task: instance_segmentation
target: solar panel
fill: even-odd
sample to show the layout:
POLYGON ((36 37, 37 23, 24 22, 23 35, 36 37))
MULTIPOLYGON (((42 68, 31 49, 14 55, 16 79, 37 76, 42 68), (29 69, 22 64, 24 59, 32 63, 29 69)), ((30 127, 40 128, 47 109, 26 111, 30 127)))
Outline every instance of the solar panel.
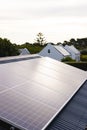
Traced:
POLYGON ((0 119, 10 123, 16 127, 17 127, 24 130, 44 130, 46 127, 52 120, 61 110, 82 85, 86 79, 86 76, 84 71, 75 68, 49 58, 34 58, 30 60, 25 60, 17 62, 12 62, 5 64, 0 64, 0 119))

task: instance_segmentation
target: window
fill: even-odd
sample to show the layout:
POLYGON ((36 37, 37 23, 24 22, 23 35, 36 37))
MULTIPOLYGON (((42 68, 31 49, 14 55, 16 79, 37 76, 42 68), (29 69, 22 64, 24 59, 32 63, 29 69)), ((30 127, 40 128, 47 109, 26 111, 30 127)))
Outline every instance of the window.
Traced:
POLYGON ((48 49, 48 53, 50 53, 50 49, 48 49))

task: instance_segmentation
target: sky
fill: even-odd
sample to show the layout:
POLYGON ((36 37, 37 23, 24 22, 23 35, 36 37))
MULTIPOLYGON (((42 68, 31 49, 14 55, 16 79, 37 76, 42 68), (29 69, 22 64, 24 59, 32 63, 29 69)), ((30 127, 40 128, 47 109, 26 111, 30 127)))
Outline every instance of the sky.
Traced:
POLYGON ((64 40, 68 41, 72 38, 76 38, 75 39, 79 38, 83 38, 87 37, 87 0, 0 0, 0 37, 4 38, 8 38, 12 42, 18 44, 22 44, 26 42, 32 43, 35 42, 36 36, 39 32, 43 33, 44 36, 47 42, 52 42, 56 44, 56 43, 66 41, 64 40))

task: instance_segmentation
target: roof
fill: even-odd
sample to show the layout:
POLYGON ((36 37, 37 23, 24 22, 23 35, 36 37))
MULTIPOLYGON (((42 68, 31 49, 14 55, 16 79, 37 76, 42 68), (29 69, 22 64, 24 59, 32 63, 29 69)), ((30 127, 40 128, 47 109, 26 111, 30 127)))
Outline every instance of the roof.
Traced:
MULTIPOLYGON (((48 43, 46 47, 43 48, 39 54, 41 54, 42 51, 43 53, 44 48, 48 47, 51 47, 52 50, 52 48, 56 49, 56 51, 60 53, 64 56, 70 56, 70 53, 61 45, 55 45, 52 43, 48 43)), ((50 49, 51 48, 49 48, 49 49, 50 49)), ((44 53, 45 53, 45 52, 44 51, 44 53)))
POLYGON ((7 130, 5 128, 1 127, 0 126, 0 130, 7 130))
POLYGON ((68 46, 67 47, 76 54, 80 54, 80 53, 72 44, 71 46, 67 45, 64 47, 68 46))
POLYGON ((27 48, 22 48, 24 49, 19 49, 20 53, 20 55, 26 55, 30 54, 30 53, 27 48))
POLYGON ((70 56, 69 52, 66 50, 60 45, 54 45, 55 49, 65 56, 70 56))
POLYGON ((2 58, 0 66, 0 119, 6 122, 10 123, 14 126, 21 129, 22 130, 44 130, 55 117, 58 113, 59 114, 64 107, 71 99, 81 86, 84 82, 86 78, 85 72, 81 70, 65 64, 51 59, 49 58, 41 58, 40 56, 34 55, 30 56, 25 56, 21 58, 21 55, 16 61, 16 57, 9 59, 8 57, 7 60, 2 58))
POLYGON ((76 94, 66 106, 61 112, 47 128, 47 130, 85 130, 85 129, 87 125, 87 80, 76 94))

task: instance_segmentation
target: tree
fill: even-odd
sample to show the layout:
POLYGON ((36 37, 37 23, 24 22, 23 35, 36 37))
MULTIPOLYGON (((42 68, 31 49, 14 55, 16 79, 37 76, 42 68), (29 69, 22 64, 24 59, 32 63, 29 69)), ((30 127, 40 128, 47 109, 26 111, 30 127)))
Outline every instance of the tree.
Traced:
POLYGON ((45 38, 41 32, 40 31, 37 35, 36 42, 34 43, 41 45, 47 44, 46 43, 46 42, 45 38))
POLYGON ((63 43, 64 47, 65 45, 69 45, 69 42, 68 41, 64 41, 63 43))
POLYGON ((73 37, 71 40, 70 38, 70 45, 76 45, 76 41, 73 37))
POLYGON ((13 44, 10 42, 11 41, 5 38, 4 39, 0 38, 0 57, 9 56, 14 56, 19 54, 18 49, 16 45, 17 44, 13 44))
POLYGON ((59 42, 58 41, 57 45, 61 45, 63 43, 59 42))

